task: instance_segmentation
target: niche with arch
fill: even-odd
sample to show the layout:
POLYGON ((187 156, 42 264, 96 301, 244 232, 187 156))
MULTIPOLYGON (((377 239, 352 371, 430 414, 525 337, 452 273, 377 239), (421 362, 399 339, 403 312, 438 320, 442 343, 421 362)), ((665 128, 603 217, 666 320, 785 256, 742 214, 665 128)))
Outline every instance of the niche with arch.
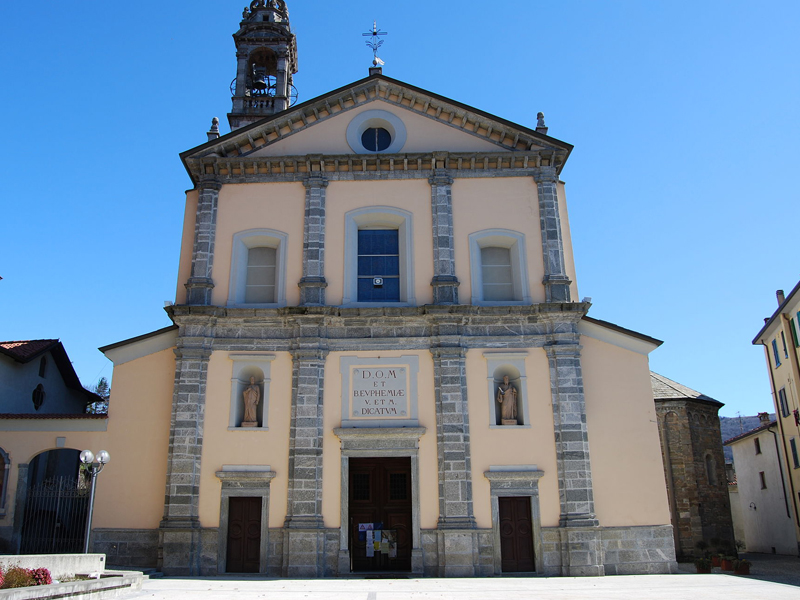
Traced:
MULTIPOLYGON (((527 403, 527 380, 525 372, 525 360, 528 352, 486 352, 483 357, 487 360, 487 381, 488 401, 490 408, 489 420, 490 428, 530 427, 527 403), (503 424, 503 406, 498 400, 498 396, 505 377, 508 377, 508 382, 516 391, 515 417, 517 421, 516 425, 503 424)), ((504 394, 507 399, 508 394, 504 394)))
POLYGON ((233 362, 231 385, 230 417, 228 429, 239 431, 264 431, 268 429, 270 378, 270 366, 275 357, 275 355, 230 353, 229 357, 233 362), (256 408, 257 426, 242 426, 245 414, 244 392, 251 384, 251 377, 259 392, 259 400, 256 408))

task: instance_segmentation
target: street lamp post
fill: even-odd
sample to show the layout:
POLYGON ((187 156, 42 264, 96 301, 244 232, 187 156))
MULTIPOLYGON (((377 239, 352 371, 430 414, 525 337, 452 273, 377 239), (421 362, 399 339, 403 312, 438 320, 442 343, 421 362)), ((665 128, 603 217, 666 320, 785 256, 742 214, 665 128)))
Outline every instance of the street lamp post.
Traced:
POLYGON ((91 478, 91 486, 88 513, 86 522, 83 553, 88 553, 93 512, 96 486, 96 478, 110 459, 109 453, 104 450, 99 451, 96 456, 89 450, 83 450, 80 455, 81 462, 86 465, 91 478))

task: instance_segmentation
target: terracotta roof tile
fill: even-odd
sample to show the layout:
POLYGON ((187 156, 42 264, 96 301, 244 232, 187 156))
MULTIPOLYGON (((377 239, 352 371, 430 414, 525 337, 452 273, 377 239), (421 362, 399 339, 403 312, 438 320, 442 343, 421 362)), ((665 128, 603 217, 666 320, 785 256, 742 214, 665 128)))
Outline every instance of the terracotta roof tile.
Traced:
POLYGON ((0 342, 0 353, 4 354, 19 362, 27 362, 58 344, 58 340, 49 339, 37 340, 7 341, 0 342))

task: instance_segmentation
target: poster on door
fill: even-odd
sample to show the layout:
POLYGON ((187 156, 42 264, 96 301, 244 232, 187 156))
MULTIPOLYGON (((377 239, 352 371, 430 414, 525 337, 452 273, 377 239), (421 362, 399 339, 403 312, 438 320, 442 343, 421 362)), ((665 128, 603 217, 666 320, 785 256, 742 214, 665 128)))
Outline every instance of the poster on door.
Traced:
POLYGON ((382 529, 383 523, 361 523, 359 526, 359 540, 365 541, 366 557, 371 558, 378 554, 383 554, 391 558, 397 558, 397 534, 396 530, 388 530, 382 529))

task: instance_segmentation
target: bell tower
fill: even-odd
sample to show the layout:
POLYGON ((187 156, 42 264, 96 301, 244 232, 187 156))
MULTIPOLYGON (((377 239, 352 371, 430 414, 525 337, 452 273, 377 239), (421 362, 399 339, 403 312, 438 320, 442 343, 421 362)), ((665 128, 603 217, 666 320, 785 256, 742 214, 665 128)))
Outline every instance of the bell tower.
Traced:
POLYGON ((236 77, 231 84, 232 110, 228 115, 231 131, 287 109, 296 99, 297 94, 292 83, 293 74, 297 73, 297 51, 295 35, 291 31, 287 6, 285 0, 254 0, 244 10, 240 28, 233 36, 236 47, 237 65, 236 77))

